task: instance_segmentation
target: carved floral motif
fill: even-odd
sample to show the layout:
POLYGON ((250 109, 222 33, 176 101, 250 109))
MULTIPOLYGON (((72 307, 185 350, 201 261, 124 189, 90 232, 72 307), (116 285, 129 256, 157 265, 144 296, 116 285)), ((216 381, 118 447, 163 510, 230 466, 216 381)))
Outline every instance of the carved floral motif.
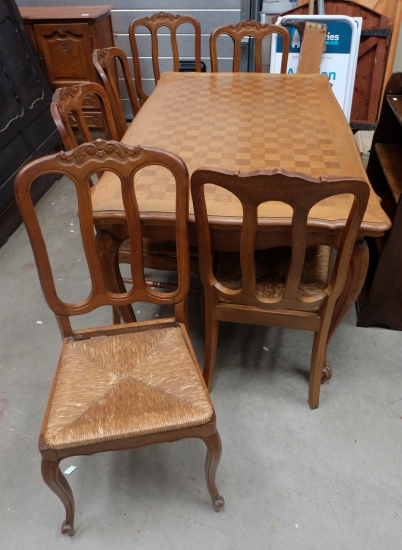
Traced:
POLYGON ((107 63, 107 62, 109 58, 109 53, 110 53, 108 48, 103 48, 105 49, 100 49, 96 50, 97 54, 97 60, 99 64, 103 65, 103 64, 107 63))
POLYGON ((97 104, 97 99, 95 94, 91 93, 90 93, 86 95, 84 100, 84 104, 88 106, 95 107, 97 104))
POLYGON ((238 23, 234 25, 230 25, 229 28, 234 30, 240 32, 240 31, 252 29, 258 31, 265 30, 266 25, 263 24, 258 21, 252 20, 246 20, 238 23))
POLYGON ((64 87, 60 89, 59 89, 58 93, 58 97, 57 95, 59 101, 65 101, 67 97, 71 97, 73 98, 79 95, 80 94, 80 90, 78 86, 77 85, 73 85, 73 86, 64 87))
POLYGON ((63 25, 59 25, 56 29, 59 35, 64 36, 67 34, 67 28, 63 25))
POLYGON ((82 164, 89 160, 96 158, 101 159, 106 155, 121 159, 127 159, 130 157, 138 157, 142 151, 140 146, 135 147, 124 145, 119 142, 113 141, 107 141, 100 139, 98 139, 91 143, 85 143, 73 150, 68 152, 62 151, 59 154, 59 158, 64 161, 69 163, 82 164))
POLYGON ((102 127, 102 121, 100 116, 94 115, 86 115, 85 118, 88 125, 88 126, 97 127, 102 127))
POLYGON ((70 51, 72 46, 72 44, 70 40, 68 39, 64 40, 59 40, 58 43, 58 48, 62 53, 66 53, 70 51))
POLYGON ((164 21, 169 21, 173 22, 178 20, 179 18, 180 20, 180 15, 175 15, 170 13, 164 12, 160 12, 155 14, 150 17, 146 18, 148 21, 156 23, 164 21))

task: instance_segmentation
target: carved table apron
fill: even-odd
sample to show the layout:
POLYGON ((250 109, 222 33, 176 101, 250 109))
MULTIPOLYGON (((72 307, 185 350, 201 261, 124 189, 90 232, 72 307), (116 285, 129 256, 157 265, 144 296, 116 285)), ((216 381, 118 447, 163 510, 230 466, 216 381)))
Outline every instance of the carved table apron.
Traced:
MULTIPOLYGON (((136 116, 122 140, 126 144, 152 146, 169 150, 181 156, 187 164, 190 174, 201 166, 219 169, 248 171, 278 168, 315 177, 344 176, 367 178, 353 135, 325 75, 286 75, 247 73, 164 73, 155 90, 136 116)), ((144 235, 156 241, 174 239, 174 189, 166 170, 145 169, 135 186, 143 221, 144 235)), ((380 200, 371 188, 369 202, 361 227, 361 233, 355 246, 346 288, 337 305, 331 326, 330 337, 356 300, 367 272, 368 250, 363 237, 382 235, 391 225, 380 204, 380 200)), ((209 186, 206 196, 213 248, 217 250, 230 250, 238 238, 241 224, 240 204, 225 190, 209 186)), ((121 200, 120 186, 116 177, 110 173, 104 175, 93 189, 94 223, 98 229, 106 229, 118 238, 114 245, 105 245, 116 254, 118 245, 126 236, 124 212, 121 200)), ((315 244, 315 228, 327 229, 327 244, 336 247, 345 224, 349 208, 349 196, 337 196, 317 204, 308 215, 308 244, 315 244)), ((267 203, 259 208, 258 248, 290 244, 290 209, 282 203, 267 203)), ((197 244, 193 211, 190 199, 190 243, 197 244)), ((117 284, 110 267, 108 276, 112 285, 117 284)), ((332 376, 328 367, 327 378, 332 376)))

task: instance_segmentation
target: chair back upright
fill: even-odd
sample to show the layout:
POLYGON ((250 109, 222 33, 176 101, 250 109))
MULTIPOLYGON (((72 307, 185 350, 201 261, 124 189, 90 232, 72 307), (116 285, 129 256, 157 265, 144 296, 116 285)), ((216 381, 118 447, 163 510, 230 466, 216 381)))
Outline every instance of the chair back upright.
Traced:
MULTIPOLYGON (((189 283, 188 205, 189 182, 187 168, 181 158, 164 150, 144 147, 133 147, 112 141, 98 140, 90 143, 85 143, 68 152, 62 152, 33 161, 22 168, 17 175, 15 181, 16 199, 31 242, 45 299, 57 318, 60 326, 64 326, 64 336, 72 335, 71 326, 68 320, 70 316, 84 314, 104 305, 118 307, 141 301, 162 305, 183 303, 188 291, 189 283), (30 194, 30 190, 34 181, 43 174, 61 174, 69 177, 75 185, 78 204, 79 220, 83 246, 91 282, 91 290, 85 299, 71 303, 64 302, 58 295, 46 245, 30 194), (140 216, 134 186, 141 177, 138 173, 142 168, 162 166, 172 174, 176 187, 176 240, 178 283, 177 289, 171 292, 160 292, 147 286, 144 276, 143 261, 143 242, 140 216), (133 284, 131 289, 118 292, 108 290, 102 270, 97 237, 106 230, 99 230, 94 235, 90 182, 92 176, 99 171, 112 172, 119 178, 130 243, 131 276, 133 284)), ((113 239, 113 235, 109 233, 108 238, 113 239)))
POLYGON ((93 50, 93 62, 96 69, 110 100, 115 119, 119 132, 123 136, 127 129, 127 125, 120 94, 118 80, 115 80, 116 62, 119 64, 124 80, 132 112, 134 116, 138 113, 139 107, 137 98, 127 57, 122 49, 115 47, 93 50))
POLYGON ((161 12, 148 17, 138 18, 132 21, 129 27, 129 36, 133 58, 135 82, 141 106, 145 102, 148 97, 144 90, 142 85, 140 59, 136 34, 137 28, 141 26, 146 27, 149 31, 151 36, 152 58, 152 64, 155 84, 159 81, 161 74, 159 60, 159 49, 158 30, 163 27, 169 28, 170 32, 171 46, 173 58, 173 71, 178 72, 180 67, 179 51, 177 39, 177 30, 179 26, 186 23, 191 24, 194 28, 194 36, 195 46, 194 55, 196 72, 201 72, 201 29, 200 24, 196 18, 186 15, 177 15, 169 13, 161 12))
POLYGON ((255 72, 262 72, 263 67, 262 62, 262 43, 264 38, 271 34, 279 34, 283 40, 283 52, 281 66, 281 73, 286 73, 289 47, 290 45, 290 37, 286 28, 275 25, 263 24, 258 21, 252 20, 244 20, 235 25, 223 26, 216 29, 211 33, 210 40, 210 48, 211 72, 218 72, 217 38, 222 35, 227 35, 232 38, 234 45, 232 72, 240 72, 241 50, 241 42, 246 37, 252 37, 255 41, 255 72))
MULTIPOLYGON (((259 171, 248 173, 222 172, 206 169, 199 169, 194 172, 191 179, 191 189, 197 228, 200 263, 200 274, 206 292, 212 291, 217 299, 267 310, 286 310, 307 311, 324 306, 329 299, 333 307, 345 285, 351 256, 354 244, 357 238, 369 195, 369 186, 363 179, 353 178, 312 178, 299 174, 277 170, 271 171, 259 171), (300 280, 305 262, 307 243, 307 222, 309 213, 315 204, 332 196, 351 194, 349 215, 340 242, 335 264, 327 287, 317 294, 307 297, 299 295, 300 280), (258 229, 258 206, 269 201, 277 201, 288 204, 293 211, 290 222, 291 240, 291 255, 286 282, 281 296, 272 299, 256 294, 256 277, 255 254, 258 229), (211 242, 204 191, 205 184, 213 184, 228 190, 240 200, 243 210, 243 219, 239 244, 242 289, 234 290, 226 287, 219 283, 214 274, 211 253, 211 242)), ((327 231, 316 228, 315 244, 327 244, 327 231)))
POLYGON ((100 108, 102 115, 102 121, 106 138, 110 140, 120 140, 122 136, 118 130, 115 121, 111 105, 107 94, 104 88, 99 84, 91 82, 86 82, 81 84, 57 89, 53 94, 51 106, 51 114, 62 139, 66 150, 70 150, 78 146, 78 142, 73 126, 76 125, 79 134, 84 142, 90 142, 94 139, 90 130, 91 116, 90 112, 84 113, 84 107, 90 106, 100 108))

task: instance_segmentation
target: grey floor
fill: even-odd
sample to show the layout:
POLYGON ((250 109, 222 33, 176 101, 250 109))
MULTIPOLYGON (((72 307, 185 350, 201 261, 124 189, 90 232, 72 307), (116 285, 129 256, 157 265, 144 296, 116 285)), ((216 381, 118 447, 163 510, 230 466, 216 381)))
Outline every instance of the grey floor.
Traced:
MULTIPOLYGON (((402 548, 402 491, 401 482, 402 428, 401 333, 380 329, 357 329, 353 310, 335 335, 328 354, 335 377, 322 387, 320 408, 313 412, 307 406, 308 374, 312 335, 296 331, 240 325, 221 325, 215 382, 212 394, 223 444, 223 454, 216 481, 227 502, 223 512, 215 514, 207 493, 203 474, 205 451, 202 442, 189 440, 131 451, 68 459, 61 464, 63 470, 74 464, 76 470, 68 477, 76 498, 76 535, 71 539, 60 534, 63 506, 41 480, 37 438, 60 347, 60 338, 54 317, 44 302, 25 229, 21 227, 0 250, 2 329, 0 333, 0 549, 7 550, 136 548, 141 549, 203 549, 394 550, 402 548)), ((37 205, 56 260, 53 267, 64 298, 72 298, 74 289, 84 296, 87 284, 83 264, 71 185, 61 179, 37 205)), ((191 338, 201 365, 203 354, 203 335, 200 320, 200 294, 190 295, 191 338)), ((92 316, 88 323, 109 324, 112 311, 105 309, 92 316)), ((137 303, 138 319, 144 319, 164 312, 137 303)))

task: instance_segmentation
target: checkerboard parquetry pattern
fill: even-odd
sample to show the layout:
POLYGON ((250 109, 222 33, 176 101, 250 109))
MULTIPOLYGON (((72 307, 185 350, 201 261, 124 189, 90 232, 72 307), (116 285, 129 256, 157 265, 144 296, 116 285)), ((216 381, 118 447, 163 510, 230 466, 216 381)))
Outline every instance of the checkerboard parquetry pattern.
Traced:
MULTIPOLYGON (((191 173, 197 168, 203 166, 221 169, 248 171, 280 168, 317 177, 321 175, 342 175, 340 163, 331 138, 330 129, 314 83, 309 79, 269 80, 257 77, 253 80, 243 81, 241 86, 233 80, 232 75, 221 75, 218 87, 209 79, 199 79, 197 88, 191 80, 174 81, 168 85, 158 110, 162 114, 153 113, 153 122, 143 134, 141 144, 163 148, 176 153, 184 159, 191 173)), ((143 210, 153 209, 148 201, 157 199, 160 206, 174 203, 175 187, 165 170, 147 169, 137 187, 138 197, 143 210)), ((229 207, 232 215, 241 215, 240 205, 234 196, 223 189, 215 186, 208 186, 206 193, 212 205, 211 214, 219 214, 220 204, 225 203, 225 209, 229 207)))
MULTIPOLYGON (((190 174, 197 168, 206 167, 246 172, 263 169, 270 170, 278 168, 315 177, 344 176, 367 178, 355 142, 323 75, 282 75, 231 73, 200 74, 190 73, 165 73, 153 93, 129 128, 122 141, 131 145, 142 145, 163 148, 178 154, 187 164, 190 174)), ((175 189, 173 180, 165 169, 150 168, 137 175, 136 192, 141 212, 154 213, 174 213, 175 189)), ((95 186, 93 199, 94 211, 123 211, 119 181, 111 173, 102 177, 102 185, 95 186)), ((206 186, 208 216, 242 217, 241 205, 233 195, 215 186, 206 186)), ((324 220, 344 220, 349 213, 350 199, 347 195, 320 202, 310 214, 324 220)), ((290 208, 267 203, 259 208, 259 217, 282 219, 291 216, 290 208)), ((373 192, 364 219, 371 223, 384 225, 384 214, 373 192)), ((190 220, 193 209, 190 199, 190 220)))
POLYGON ((198 90, 193 86, 170 87, 161 106, 164 114, 163 125, 155 124, 147 130, 144 144, 167 148, 182 156, 192 171, 201 165, 244 171, 260 169, 272 169, 280 167, 290 171, 302 172, 312 176, 329 175, 340 175, 340 164, 334 148, 328 123, 315 86, 309 79, 272 80, 268 83, 262 79, 243 81, 241 88, 229 75, 226 82, 220 81, 219 87, 214 90, 210 80, 199 80, 198 90), (213 101, 209 100, 212 92, 213 101))

